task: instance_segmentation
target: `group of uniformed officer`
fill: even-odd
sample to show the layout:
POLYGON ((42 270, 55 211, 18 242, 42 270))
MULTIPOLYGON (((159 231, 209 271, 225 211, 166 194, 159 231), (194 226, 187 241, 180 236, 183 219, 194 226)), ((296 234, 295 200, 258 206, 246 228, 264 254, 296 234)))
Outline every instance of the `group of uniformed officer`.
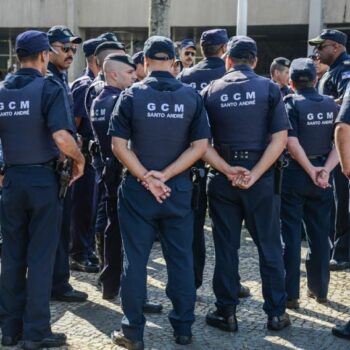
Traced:
MULTIPOLYGON (((196 291, 202 284, 205 259, 204 224, 208 204, 213 230, 215 253, 213 289, 216 298, 215 309, 207 312, 206 321, 208 325, 230 332, 238 331, 236 310, 240 297, 249 296, 250 290, 240 284, 239 255, 241 229, 244 222, 258 249, 264 302, 268 329, 278 331, 292 324, 285 308, 299 308, 300 262, 302 229, 304 225, 309 249, 306 262, 308 295, 321 303, 327 302, 330 266, 337 270, 348 266, 349 242, 344 236, 348 233, 348 183, 350 164, 347 153, 340 150, 341 169, 333 140, 333 129, 336 121, 337 145, 342 149, 347 130, 350 87, 345 91, 350 75, 350 61, 345 51, 346 35, 335 30, 327 30, 308 42, 316 48, 316 59, 330 67, 318 83, 315 63, 311 58, 287 59, 279 56, 271 65, 271 80, 256 74, 257 46, 253 38, 238 36, 229 39, 225 29, 212 29, 202 33, 200 43, 204 59, 196 65, 192 65, 196 50, 194 40, 186 39, 181 44, 180 54, 187 67, 178 76, 175 47, 171 39, 153 35, 145 43, 143 52, 130 57, 113 33, 106 33, 82 43, 87 62, 86 72, 68 87, 67 72, 81 39, 64 26, 54 26, 46 33, 31 30, 20 34, 15 43, 21 69, 0 84, 0 136, 3 146, 4 160, 1 211, 3 242, 0 285, 0 311, 3 347, 15 345, 20 341, 24 350, 65 345, 66 336, 50 331, 49 297, 62 301, 86 301, 87 294, 73 289, 69 282, 69 267, 87 272, 97 272, 100 267, 99 281, 104 299, 114 299, 120 292, 123 311, 122 330, 111 333, 113 342, 129 349, 144 349, 145 312, 161 312, 162 305, 149 302, 147 296, 147 264, 154 240, 159 238, 167 265, 168 277, 166 292, 172 303, 169 320, 174 330, 175 342, 184 346, 191 343, 196 291), (336 192, 336 238, 331 265, 329 239, 332 223, 333 194, 330 183, 334 177, 336 192), (338 117, 338 106, 345 99, 338 117), (63 181, 68 172, 68 182, 63 181)), ((334 335, 350 338, 350 322, 343 327, 333 328, 334 335)))

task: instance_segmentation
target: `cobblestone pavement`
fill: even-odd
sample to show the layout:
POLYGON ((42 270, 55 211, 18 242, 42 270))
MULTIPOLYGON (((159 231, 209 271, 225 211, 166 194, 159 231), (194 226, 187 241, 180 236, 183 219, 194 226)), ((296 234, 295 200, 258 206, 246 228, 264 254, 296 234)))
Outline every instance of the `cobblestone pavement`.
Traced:
MULTIPOLYGON (((148 267, 148 289, 150 299, 161 301, 164 307, 163 314, 147 316, 147 323, 145 331, 145 344, 147 349, 173 350, 182 349, 196 350, 213 349, 217 350, 236 349, 270 349, 274 350, 285 349, 304 349, 311 350, 315 349, 350 350, 350 341, 338 339, 331 335, 331 326, 344 322, 350 318, 350 284, 349 271, 332 273, 329 296, 329 304, 321 305, 306 297, 305 269, 302 264, 301 307, 297 312, 288 311, 293 322, 292 326, 280 332, 271 332, 266 329, 266 316, 262 309, 262 298, 257 253, 255 246, 248 234, 243 231, 240 255, 240 272, 244 285, 250 286, 252 297, 242 300, 238 310, 239 332, 232 334, 226 333, 205 325, 205 315, 208 309, 213 306, 214 300, 211 284, 214 262, 214 251, 210 227, 206 225, 207 231, 207 257, 204 286, 198 291, 198 301, 196 307, 196 321, 193 328, 193 345, 185 347, 176 345, 173 341, 171 328, 167 318, 167 314, 171 307, 169 300, 165 297, 166 270, 159 243, 155 243, 148 267)), ((112 331, 119 328, 122 313, 119 301, 110 302, 102 300, 96 281, 97 276, 93 274, 77 273, 73 272, 71 282, 76 289, 83 290, 89 293, 89 300, 83 304, 72 304, 53 302, 51 307, 52 315, 53 331, 67 333, 69 345, 60 349, 73 350, 100 350, 121 349, 111 343, 109 336, 112 331)), ((303 247, 303 257, 307 251, 303 247)))

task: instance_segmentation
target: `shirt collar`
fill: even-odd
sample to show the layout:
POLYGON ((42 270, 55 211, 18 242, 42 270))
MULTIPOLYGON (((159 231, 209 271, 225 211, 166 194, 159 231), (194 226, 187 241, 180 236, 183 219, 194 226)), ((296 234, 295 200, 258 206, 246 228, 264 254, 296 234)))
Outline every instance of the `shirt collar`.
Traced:
POLYGON ((349 57, 347 53, 348 52, 343 52, 343 53, 339 55, 335 61, 330 65, 330 69, 332 69, 339 65, 342 62, 349 59, 349 57))
POLYGON ((21 68, 14 74, 17 75, 33 75, 38 77, 42 77, 42 75, 37 69, 31 68, 21 68))
POLYGON ((249 71, 253 72, 253 70, 250 66, 243 64, 239 65, 235 65, 232 70, 233 71, 249 71))
POLYGON ((66 80, 66 76, 64 72, 60 72, 57 68, 53 63, 49 62, 48 67, 48 68, 50 72, 61 80, 64 81, 66 80))
POLYGON ((149 75, 149 77, 162 78, 168 78, 175 79, 171 74, 170 72, 166 71, 152 71, 149 75))
POLYGON ((316 88, 312 87, 307 87, 309 88, 305 88, 301 90, 299 90, 298 89, 297 94, 305 96, 304 95, 310 96, 308 95, 312 95, 316 93, 317 93, 317 92, 316 88))

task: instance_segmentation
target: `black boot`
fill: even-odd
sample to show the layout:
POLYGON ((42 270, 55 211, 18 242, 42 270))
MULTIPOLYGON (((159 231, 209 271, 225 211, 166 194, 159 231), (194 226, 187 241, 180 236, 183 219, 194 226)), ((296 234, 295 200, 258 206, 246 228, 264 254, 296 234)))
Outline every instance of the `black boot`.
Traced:
POLYGON ((217 308, 217 310, 213 311, 209 311, 206 316, 206 323, 211 326, 218 328, 225 331, 232 332, 236 332, 238 329, 238 327, 236 315, 236 307, 237 306, 233 305, 232 306, 221 309, 217 308))

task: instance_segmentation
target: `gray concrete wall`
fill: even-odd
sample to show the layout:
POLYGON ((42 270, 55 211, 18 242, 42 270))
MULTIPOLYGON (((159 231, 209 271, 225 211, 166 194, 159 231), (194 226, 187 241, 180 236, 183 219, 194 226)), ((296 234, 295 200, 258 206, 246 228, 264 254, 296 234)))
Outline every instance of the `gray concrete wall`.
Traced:
MULTIPOLYGON (((0 0, 0 27, 6 28, 39 27, 49 27, 55 24, 68 24, 69 20, 67 14, 75 8, 76 14, 77 27, 147 27, 148 13, 148 0, 72 0, 76 3, 72 6, 71 0, 0 0)), ((230 26, 235 25, 237 0, 173 0, 171 11, 171 26, 230 26)), ((249 0, 249 8, 248 21, 249 25, 277 25, 308 24, 309 0, 249 0)), ((350 0, 325 0, 325 23, 350 23, 350 0)))

